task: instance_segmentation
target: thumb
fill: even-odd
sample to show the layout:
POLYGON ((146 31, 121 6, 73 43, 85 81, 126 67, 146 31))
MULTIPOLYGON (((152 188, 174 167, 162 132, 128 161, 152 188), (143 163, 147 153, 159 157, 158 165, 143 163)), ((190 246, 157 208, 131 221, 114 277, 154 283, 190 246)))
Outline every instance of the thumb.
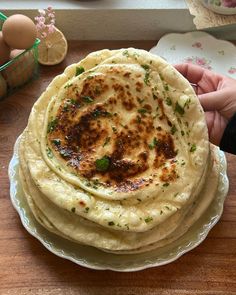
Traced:
POLYGON ((226 99, 226 95, 224 89, 222 89, 220 90, 199 95, 198 96, 198 97, 202 106, 205 112, 206 111, 213 111, 222 109, 224 105, 226 99))

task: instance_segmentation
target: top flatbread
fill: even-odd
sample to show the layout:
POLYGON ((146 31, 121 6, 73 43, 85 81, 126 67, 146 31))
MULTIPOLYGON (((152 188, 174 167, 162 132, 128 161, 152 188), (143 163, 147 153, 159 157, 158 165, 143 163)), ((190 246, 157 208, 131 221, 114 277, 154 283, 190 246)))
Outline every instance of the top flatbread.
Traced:
POLYGON ((117 232, 144 232, 161 224, 180 211, 186 213, 203 187, 206 177, 210 157, 208 137, 203 111, 191 86, 176 70, 162 59, 145 51, 131 48, 111 51, 103 50, 91 54, 79 63, 68 67, 63 74, 55 78, 33 107, 26 132, 26 140, 24 146, 24 152, 30 176, 42 194, 58 208, 64 209, 99 225, 117 232))

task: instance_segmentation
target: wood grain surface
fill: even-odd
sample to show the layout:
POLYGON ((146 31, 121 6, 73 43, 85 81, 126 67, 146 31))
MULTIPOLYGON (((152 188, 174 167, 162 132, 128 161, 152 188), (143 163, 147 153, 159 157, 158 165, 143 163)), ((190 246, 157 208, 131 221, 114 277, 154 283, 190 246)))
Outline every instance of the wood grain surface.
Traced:
POLYGON ((12 155, 13 146, 16 139, 26 125, 29 113, 33 104, 52 79, 55 76, 62 72, 66 66, 79 60, 92 51, 104 48, 116 48, 132 46, 139 48, 150 49, 156 42, 84 42, 74 41, 69 43, 69 52, 65 61, 59 65, 50 67, 41 67, 39 78, 28 84, 9 97, 0 102, 0 294, 74 294, 103 295, 130 294, 141 295, 162 294, 166 295, 173 294, 204 294, 221 295, 236 294, 236 156, 227 155, 230 186, 229 192, 225 204, 223 216, 216 226, 212 229, 204 242, 196 248, 169 265, 149 269, 137 272, 125 273, 120 273, 109 271, 95 271, 78 266, 69 261, 57 257, 48 251, 23 228, 18 215, 11 204, 9 196, 9 182, 7 172, 9 161, 12 155))

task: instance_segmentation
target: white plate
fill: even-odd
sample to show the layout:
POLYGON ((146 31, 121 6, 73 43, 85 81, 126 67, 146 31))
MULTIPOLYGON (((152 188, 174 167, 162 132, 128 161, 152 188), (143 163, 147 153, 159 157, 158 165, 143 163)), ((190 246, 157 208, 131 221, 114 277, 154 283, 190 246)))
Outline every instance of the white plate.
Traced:
POLYGON ((186 62, 196 64, 220 74, 222 74, 236 79, 236 47, 231 43, 227 41, 219 40, 208 34, 204 32, 191 32, 182 34, 172 33, 164 36, 159 40, 158 44, 149 51, 162 57, 170 63, 174 64, 186 62))
POLYGON ((201 3, 207 8, 213 11, 214 12, 225 15, 232 15, 236 14, 236 7, 230 7, 230 5, 229 4, 227 8, 227 5, 223 2, 225 1, 213 0, 201 0, 201 3), (219 2, 221 2, 221 5, 219 5, 219 2))
POLYGON ((222 214, 224 201, 228 191, 228 179, 226 173, 226 160, 223 152, 219 151, 220 159, 220 179, 217 193, 211 205, 202 217, 192 226, 188 232, 179 239, 170 245, 156 250, 141 254, 127 255, 118 255, 106 253, 89 246, 83 246, 64 239, 51 233, 44 228, 36 221, 29 208, 22 189, 18 175, 18 171, 19 161, 17 148, 18 148, 19 139, 15 143, 14 153, 9 165, 10 191, 11 200, 21 219, 23 225, 29 233, 39 240, 49 251, 60 257, 70 260, 79 265, 93 269, 103 270, 108 269, 116 271, 135 271, 166 264, 175 260, 185 253, 199 245, 206 237, 209 231, 217 222, 222 214))

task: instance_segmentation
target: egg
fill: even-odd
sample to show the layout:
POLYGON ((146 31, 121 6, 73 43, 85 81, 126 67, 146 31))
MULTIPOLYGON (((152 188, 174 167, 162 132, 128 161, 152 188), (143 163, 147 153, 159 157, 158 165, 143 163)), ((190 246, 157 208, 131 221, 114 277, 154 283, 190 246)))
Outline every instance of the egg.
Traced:
MULTIPOLYGON (((26 52, 20 56, 10 65, 4 70, 3 70, 2 74, 5 79, 6 80, 8 85, 12 88, 14 88, 22 85, 32 78, 32 77, 34 73, 35 65, 35 61, 34 57, 33 52, 31 49, 30 51, 26 52)), ((10 54, 10 58, 13 59, 25 51, 23 50, 13 49, 10 54)))
POLYGON ((9 59, 10 53, 10 49, 6 43, 4 41, 2 34, 2 32, 0 32, 0 66, 7 62, 9 59))
POLYGON ((1 74, 0 75, 0 98, 4 97, 6 95, 7 91, 7 84, 4 78, 3 78, 1 74))
POLYGON ((16 14, 7 18, 3 24, 2 28, 2 32, 4 40, 8 45, 9 47, 17 49, 27 49, 31 47, 34 43, 36 38, 37 32, 36 27, 34 23, 31 19, 26 16, 20 14, 16 14))

